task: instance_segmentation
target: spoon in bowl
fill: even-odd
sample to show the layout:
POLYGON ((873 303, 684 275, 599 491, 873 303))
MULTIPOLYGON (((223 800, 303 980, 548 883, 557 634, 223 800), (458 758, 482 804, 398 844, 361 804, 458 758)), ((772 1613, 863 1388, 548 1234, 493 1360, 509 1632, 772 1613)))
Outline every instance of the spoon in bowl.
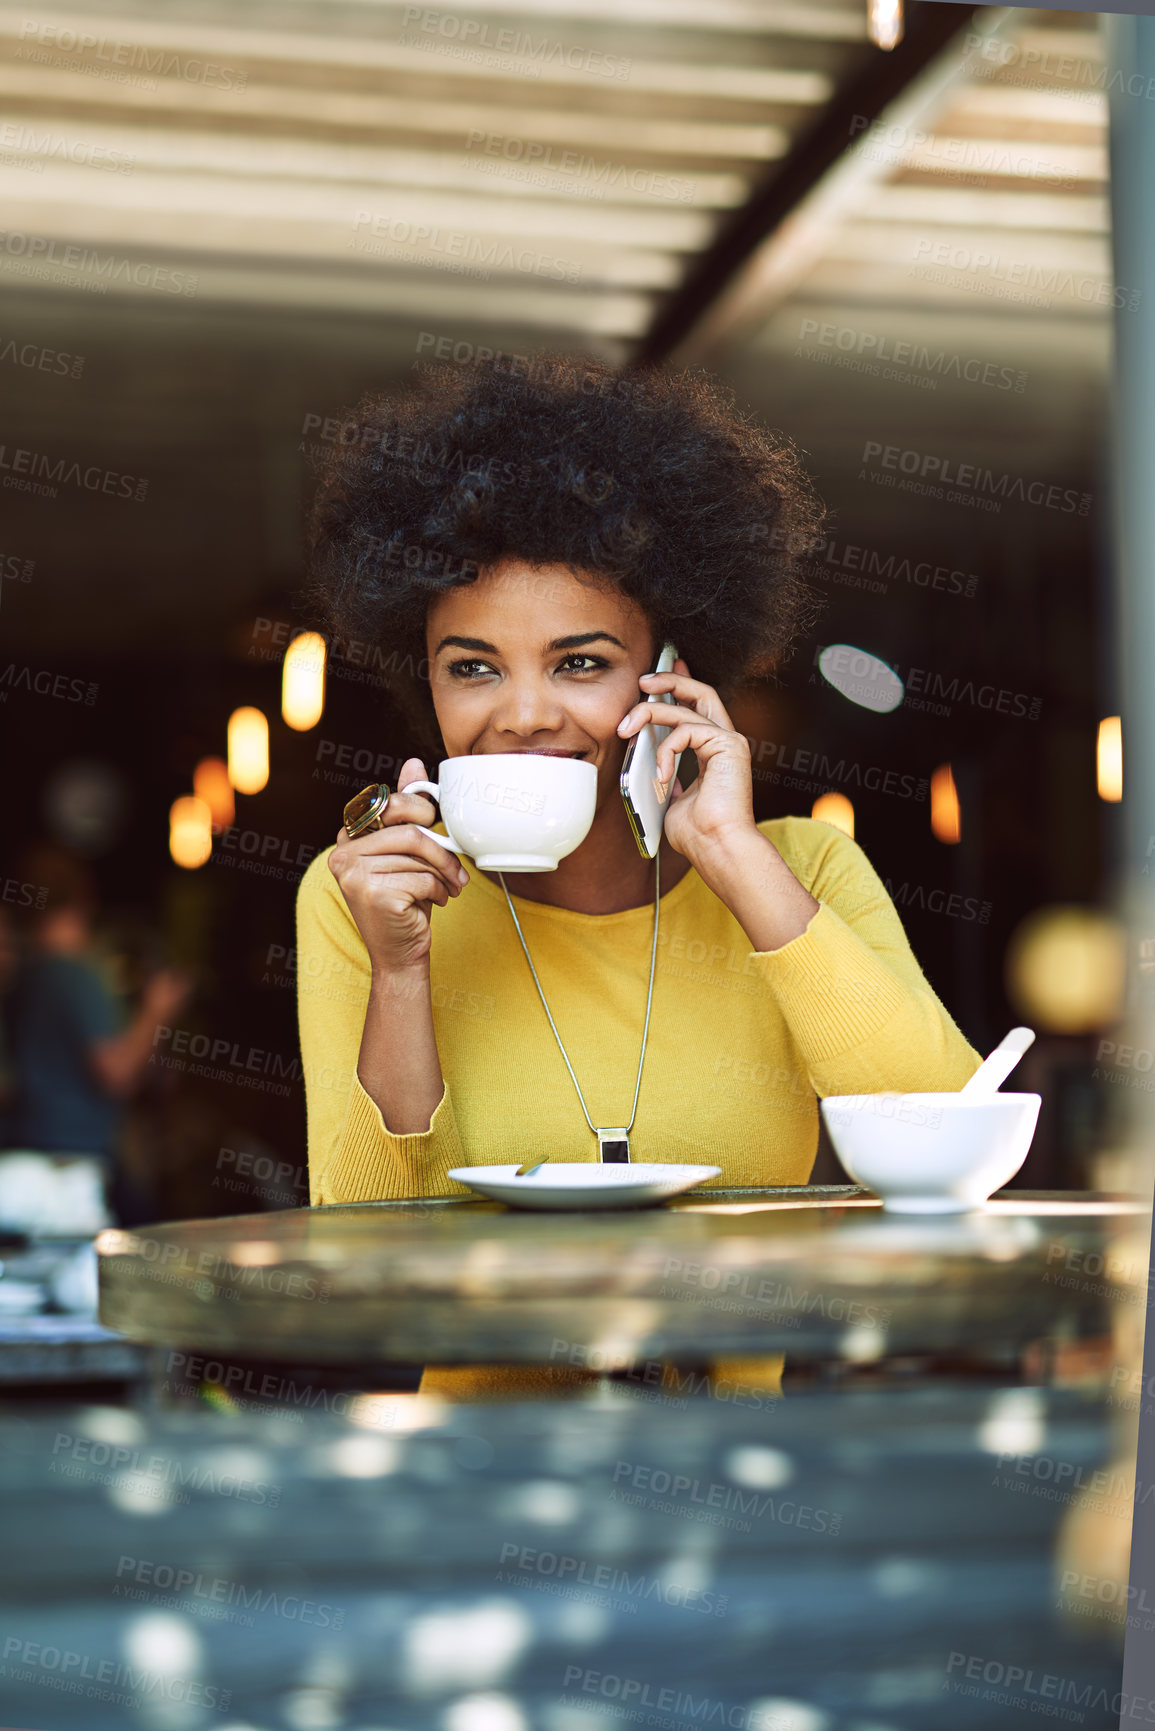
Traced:
POLYGON ((983 1096, 995 1094, 1035 1039, 1034 1031, 1026 1027, 1018 1027, 1011 1030, 988 1056, 959 1092, 965 1096, 983 1096))
POLYGON ((537 1172, 543 1164, 548 1163, 548 1157, 541 1157, 540 1159, 527 1161, 520 1166, 514 1173, 514 1177, 530 1176, 537 1172))

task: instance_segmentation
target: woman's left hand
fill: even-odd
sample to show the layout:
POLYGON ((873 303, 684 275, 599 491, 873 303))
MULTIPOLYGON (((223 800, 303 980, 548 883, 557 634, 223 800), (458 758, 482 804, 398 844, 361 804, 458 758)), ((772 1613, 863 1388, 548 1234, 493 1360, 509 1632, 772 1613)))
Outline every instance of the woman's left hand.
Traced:
POLYGON ((744 735, 736 729, 714 688, 689 676, 687 663, 679 658, 672 672, 642 675, 640 683, 646 693, 674 695, 675 704, 641 702, 632 708, 619 726, 619 735, 628 740, 644 726, 654 724, 672 729, 657 748, 657 774, 663 784, 671 778, 677 753, 689 749, 696 754, 700 774, 687 790, 677 781, 665 816, 664 833, 674 849, 697 863, 695 857, 718 845, 758 837, 753 811, 750 745, 744 735))

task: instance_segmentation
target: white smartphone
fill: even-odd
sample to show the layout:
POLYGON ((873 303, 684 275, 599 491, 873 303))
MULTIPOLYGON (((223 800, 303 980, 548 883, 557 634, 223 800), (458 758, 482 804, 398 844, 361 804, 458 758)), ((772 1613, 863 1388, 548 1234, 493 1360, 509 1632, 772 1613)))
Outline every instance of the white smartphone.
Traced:
MULTIPOLYGON (((657 775, 657 747, 670 733, 670 728, 650 724, 631 738, 624 759, 620 780, 622 799, 640 852, 644 858, 651 859, 656 855, 662 834, 664 817, 681 757, 677 755, 669 782, 663 787, 657 775)), ((666 641, 651 672, 671 672, 678 655, 675 646, 666 641)), ((677 700, 669 693, 651 695, 647 701, 673 703, 677 700)))

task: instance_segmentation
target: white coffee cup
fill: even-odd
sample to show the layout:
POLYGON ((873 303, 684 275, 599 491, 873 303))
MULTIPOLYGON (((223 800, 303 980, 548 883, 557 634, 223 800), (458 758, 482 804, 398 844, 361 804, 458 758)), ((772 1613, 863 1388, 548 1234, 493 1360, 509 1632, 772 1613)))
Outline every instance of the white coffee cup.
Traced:
POLYGON ((415 781, 398 790, 407 794, 426 793, 440 805, 447 833, 444 837, 423 826, 416 826, 425 834, 455 852, 469 856, 484 871, 551 871, 582 843, 591 826, 596 807, 597 773, 594 765, 583 760, 524 753, 485 753, 451 758, 440 763, 437 782, 415 781))

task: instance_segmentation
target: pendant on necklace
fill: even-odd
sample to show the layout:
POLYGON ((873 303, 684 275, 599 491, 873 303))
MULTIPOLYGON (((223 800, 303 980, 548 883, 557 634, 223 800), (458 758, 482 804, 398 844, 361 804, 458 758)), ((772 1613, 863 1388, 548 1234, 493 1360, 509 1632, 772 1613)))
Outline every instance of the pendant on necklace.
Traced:
POLYGON ((626 1127, 614 1127, 608 1128, 598 1127, 596 1131, 599 1145, 599 1160, 603 1163, 630 1163, 631 1159, 629 1137, 626 1127))

